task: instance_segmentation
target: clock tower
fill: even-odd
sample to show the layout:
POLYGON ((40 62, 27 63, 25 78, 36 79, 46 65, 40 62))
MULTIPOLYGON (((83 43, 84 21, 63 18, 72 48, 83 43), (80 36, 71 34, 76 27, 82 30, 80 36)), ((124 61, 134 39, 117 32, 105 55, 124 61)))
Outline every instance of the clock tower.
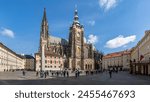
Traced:
POLYGON ((84 46, 83 48, 84 44, 84 29, 82 25, 80 24, 78 14, 77 8, 75 11, 73 24, 72 25, 70 28, 69 39, 69 46, 70 50, 69 55, 70 59, 69 57, 69 67, 73 70, 77 69, 82 70, 83 70, 84 66, 83 68, 84 60, 84 46))

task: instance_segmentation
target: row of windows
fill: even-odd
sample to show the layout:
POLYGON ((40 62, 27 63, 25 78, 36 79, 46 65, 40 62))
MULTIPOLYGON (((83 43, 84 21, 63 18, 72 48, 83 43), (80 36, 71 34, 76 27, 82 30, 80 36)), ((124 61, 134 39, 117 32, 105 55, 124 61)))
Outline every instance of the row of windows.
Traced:
MULTIPOLYGON (((58 67, 55 66, 45 66, 45 68, 57 68, 58 67)), ((58 66, 59 69, 60 68, 62 68, 62 66, 58 66)), ((41 67, 40 65, 39 67, 41 67)))
MULTIPOLYGON (((61 61, 54 61, 50 60, 52 61, 48 60, 45 60, 45 63, 48 64, 61 64, 61 61)), ((41 60, 38 61, 41 62, 41 60)))
POLYGON ((53 61, 45 60, 46 65, 47 63, 51 64, 55 63, 54 64, 60 63, 58 64, 61 64, 61 61, 53 61))
POLYGON ((5 58, 9 58, 7 59, 14 58, 17 59, 15 58, 20 59, 18 57, 11 53, 2 51, 3 50, 0 50, 0 54, 1 56, 0 57, 5 58))
POLYGON ((1 59, 1 61, 5 62, 9 62, 16 63, 17 62, 18 63, 23 61, 18 60, 20 61, 16 61, 16 59, 1 59))
POLYGON ((56 57, 50 56, 46 56, 46 58, 50 58, 61 59, 61 57, 56 57))
POLYGON ((0 63, 0 65, 5 66, 16 66, 16 64, 12 64, 0 63))
POLYGON ((17 62, 13 63, 8 62, 4 61, 6 62, 1 61, 0 64, 4 65, 2 64, 21 64, 22 65, 21 61, 20 63, 19 62, 15 63, 17 62))

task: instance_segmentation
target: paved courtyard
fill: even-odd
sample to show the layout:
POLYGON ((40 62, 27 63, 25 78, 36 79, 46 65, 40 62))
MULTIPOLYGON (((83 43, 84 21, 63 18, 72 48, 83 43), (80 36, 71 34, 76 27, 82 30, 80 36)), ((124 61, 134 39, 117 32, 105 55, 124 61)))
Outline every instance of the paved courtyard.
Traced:
POLYGON ((150 85, 150 76, 134 75, 132 75, 127 72, 122 72, 114 73, 113 72, 112 77, 110 80, 108 72, 100 73, 92 75, 88 75, 86 76, 85 74, 81 74, 81 76, 77 78, 75 78, 74 73, 70 74, 70 76, 69 78, 65 77, 52 77, 51 75, 46 78, 47 79, 36 77, 36 73, 34 72, 26 72, 26 76, 22 76, 22 72, 0 72, 0 85, 150 85))

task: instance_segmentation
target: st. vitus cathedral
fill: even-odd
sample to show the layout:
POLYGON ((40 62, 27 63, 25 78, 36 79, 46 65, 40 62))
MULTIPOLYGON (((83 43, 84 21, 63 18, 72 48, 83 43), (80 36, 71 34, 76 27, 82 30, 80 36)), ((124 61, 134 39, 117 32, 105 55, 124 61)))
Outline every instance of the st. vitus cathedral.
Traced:
MULTIPOLYGON (((95 51, 96 53, 96 51, 92 44, 86 43, 85 44, 84 37, 84 29, 83 25, 80 24, 77 10, 75 10, 73 23, 72 24, 70 28, 69 35, 69 40, 67 40, 60 38, 52 36, 49 32, 48 21, 46 15, 46 9, 44 9, 44 13, 42 23, 41 25, 40 40, 39 50, 38 53, 35 53, 36 65, 36 69, 37 71, 41 70, 42 66, 43 66, 43 70, 62 70, 66 69, 73 70, 79 69, 77 70, 95 70, 97 65, 95 65, 100 59, 100 57, 97 58, 95 51), (45 44, 43 46, 43 40, 45 44), (43 57, 45 59, 42 59, 42 55, 43 57), (42 47, 43 49, 43 54, 42 51, 42 47), (41 63, 43 62, 44 64, 41 63)), ((98 67, 100 67, 99 65, 98 67)))

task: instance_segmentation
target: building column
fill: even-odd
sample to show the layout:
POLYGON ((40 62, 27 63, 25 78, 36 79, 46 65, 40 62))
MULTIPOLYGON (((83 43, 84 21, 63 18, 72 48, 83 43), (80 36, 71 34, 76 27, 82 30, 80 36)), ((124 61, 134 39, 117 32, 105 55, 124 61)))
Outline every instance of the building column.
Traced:
POLYGON ((45 70, 45 51, 46 39, 45 41, 42 37, 42 46, 41 59, 41 71, 45 70))
POLYGON ((41 71, 45 69, 45 53, 44 48, 45 48, 42 44, 42 49, 41 62, 41 71))

